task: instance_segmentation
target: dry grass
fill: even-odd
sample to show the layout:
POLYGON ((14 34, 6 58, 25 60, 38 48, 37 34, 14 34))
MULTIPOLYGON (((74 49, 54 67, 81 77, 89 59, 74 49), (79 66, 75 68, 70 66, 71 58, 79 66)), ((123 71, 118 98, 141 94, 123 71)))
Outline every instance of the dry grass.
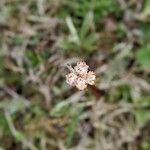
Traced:
POLYGON ((150 104, 150 80, 149 59, 150 53, 149 39, 150 35, 149 24, 149 0, 127 0, 129 1, 121 0, 116 1, 110 0, 83 0, 32 0, 28 1, 22 0, 1 0, 0 3, 0 99, 0 149, 5 150, 56 150, 54 149, 64 150, 68 149, 73 150, 150 150, 149 110, 150 104), (74 64, 81 59, 86 61, 92 70, 95 71, 97 78, 96 84, 98 88, 105 91, 105 95, 97 97, 88 89, 82 92, 68 86, 65 81, 65 76, 67 73, 66 64, 74 64))

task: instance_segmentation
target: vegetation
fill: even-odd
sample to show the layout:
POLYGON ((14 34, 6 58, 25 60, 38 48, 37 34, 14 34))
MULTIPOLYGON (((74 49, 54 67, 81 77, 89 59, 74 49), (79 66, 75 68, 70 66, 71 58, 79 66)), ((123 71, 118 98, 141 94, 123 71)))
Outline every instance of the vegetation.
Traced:
POLYGON ((49 0, 0 0, 0 150, 103 150, 150 150, 150 40, 150 1, 148 0, 49 0), (83 60, 90 66, 90 70, 94 71, 96 75, 96 86, 106 94, 99 96, 94 95, 90 90, 80 91, 75 88, 68 85, 65 80, 65 76, 68 72, 66 66, 69 64, 74 65, 78 60, 83 60))

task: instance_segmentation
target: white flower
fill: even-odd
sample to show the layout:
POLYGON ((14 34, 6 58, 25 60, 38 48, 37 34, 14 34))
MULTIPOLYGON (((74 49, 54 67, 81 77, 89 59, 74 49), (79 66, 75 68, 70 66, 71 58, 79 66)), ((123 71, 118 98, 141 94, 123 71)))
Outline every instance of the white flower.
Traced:
POLYGON ((85 64, 87 63, 80 61, 82 62, 78 62, 76 66, 74 68, 78 75, 79 74, 81 76, 85 76, 87 74, 89 66, 87 65, 85 64))
POLYGON ((83 89, 87 88, 87 84, 92 85, 96 84, 95 83, 96 76, 95 76, 94 72, 90 71, 88 73, 88 70, 89 66, 84 62, 78 62, 76 66, 73 68, 70 66, 68 66, 68 70, 69 69, 71 73, 70 72, 67 76, 66 74, 66 81, 69 85, 74 86, 75 86, 80 90, 85 90, 83 89))
POLYGON ((77 75, 73 73, 68 73, 70 74, 66 75, 66 81, 69 85, 74 86, 75 86, 76 81, 77 79, 77 75))
POLYGON ((95 76, 94 72, 90 71, 87 73, 86 82, 87 84, 94 85, 95 83, 96 76, 95 76))
POLYGON ((84 90, 87 86, 87 85, 84 78, 78 77, 76 83, 76 87, 80 90, 84 90))

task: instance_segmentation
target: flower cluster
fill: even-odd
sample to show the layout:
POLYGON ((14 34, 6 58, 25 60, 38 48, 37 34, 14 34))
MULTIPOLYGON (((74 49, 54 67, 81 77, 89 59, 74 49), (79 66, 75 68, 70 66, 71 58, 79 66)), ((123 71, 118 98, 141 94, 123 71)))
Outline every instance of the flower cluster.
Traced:
POLYGON ((80 90, 84 90, 87 86, 87 84, 92 85, 96 84, 95 83, 96 76, 95 76, 94 72, 90 71, 88 71, 89 67, 86 63, 81 61, 82 62, 78 62, 76 66, 74 68, 70 67, 69 70, 70 68, 70 72, 67 76, 66 74, 66 81, 69 85, 74 86, 75 86, 80 90))

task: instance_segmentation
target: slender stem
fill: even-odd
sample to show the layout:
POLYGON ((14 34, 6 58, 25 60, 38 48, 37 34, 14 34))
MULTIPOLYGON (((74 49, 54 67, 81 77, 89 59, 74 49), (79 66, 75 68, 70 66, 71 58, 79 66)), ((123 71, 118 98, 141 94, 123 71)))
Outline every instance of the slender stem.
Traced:
POLYGON ((103 90, 98 88, 94 85, 88 85, 88 88, 93 94, 96 98, 99 98, 105 95, 107 93, 103 90))

